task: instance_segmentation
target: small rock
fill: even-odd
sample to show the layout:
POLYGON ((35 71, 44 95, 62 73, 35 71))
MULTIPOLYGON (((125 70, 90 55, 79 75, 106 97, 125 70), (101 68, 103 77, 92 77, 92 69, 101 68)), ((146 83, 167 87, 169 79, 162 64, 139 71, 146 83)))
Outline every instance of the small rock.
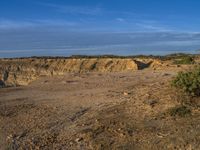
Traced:
POLYGON ((123 129, 119 128, 118 127, 118 131, 121 131, 123 129))
POLYGON ((126 96, 130 94, 131 93, 125 92, 123 92, 123 95, 126 96))
POLYGON ((48 83, 48 80, 46 80, 43 82, 44 84, 48 83))
POLYGON ((7 140, 9 140, 13 138, 13 135, 11 134, 7 136, 7 140))
POLYGON ((81 138, 76 138, 75 141, 78 142, 82 141, 83 140, 82 136, 81 138))
POLYGON ((150 99, 145 101, 144 102, 144 103, 151 106, 152 107, 156 106, 154 105, 158 103, 157 100, 150 99))
POLYGON ((123 137, 127 135, 124 133, 119 133, 120 137, 123 137))
POLYGON ((120 111, 116 110, 113 112, 117 113, 120 111))
POLYGON ((26 131, 23 131, 20 133, 19 134, 16 138, 17 139, 19 139, 25 136, 26 136, 27 131, 26 133, 26 131))
POLYGON ((168 73, 164 73, 163 76, 169 76, 172 75, 168 73))

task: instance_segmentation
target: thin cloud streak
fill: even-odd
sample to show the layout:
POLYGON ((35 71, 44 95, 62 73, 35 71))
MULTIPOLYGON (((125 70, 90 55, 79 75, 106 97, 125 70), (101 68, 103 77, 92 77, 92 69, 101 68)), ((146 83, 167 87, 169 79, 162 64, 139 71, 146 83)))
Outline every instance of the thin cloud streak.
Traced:
MULTIPOLYGON (((62 13, 73 15, 84 15, 78 21, 82 20, 84 22, 88 21, 86 20, 88 19, 84 20, 84 17, 89 16, 98 16, 98 19, 101 19, 101 16, 104 20, 105 24, 107 24, 113 20, 119 22, 124 23, 124 28, 129 28, 126 26, 132 26, 132 28, 135 28, 135 31, 141 29, 141 31, 145 30, 162 31, 172 31, 172 29, 166 25, 161 25, 163 24, 158 22, 158 21, 150 19, 152 16, 148 14, 139 14, 135 12, 124 11, 120 11, 108 10, 102 7, 99 6, 101 5, 91 6, 85 6, 67 5, 63 5, 51 3, 37 3, 40 5, 52 8, 56 11, 62 13), (114 19, 113 18, 113 16, 120 16, 114 19), (104 18, 106 17, 107 19, 104 18)), ((93 20, 93 24, 95 22, 99 22, 97 20, 93 20)), ((101 21, 98 23, 102 23, 101 21)), ((97 27, 96 27, 97 29, 99 28, 97 27)), ((109 25, 112 26, 114 25, 109 25)))
POLYGON ((141 28, 152 31, 165 32, 167 32, 174 31, 168 27, 167 27, 164 25, 159 24, 155 23, 144 23, 147 21, 143 21, 139 23, 136 23, 136 27, 137 25, 140 29, 141 28))
MULTIPOLYGON (((127 31, 131 32, 140 31, 147 31, 145 32, 152 31, 158 31, 156 32, 165 31, 173 31, 164 27, 152 24, 138 23, 133 23, 129 22, 122 18, 117 18, 116 21, 119 22, 123 23, 123 26, 120 26, 119 28, 115 26, 111 27, 103 26, 98 26, 98 23, 96 23, 92 24, 91 21, 75 21, 55 20, 34 20, 22 21, 4 20, 0 20, 0 28, 1 30, 12 29, 26 29, 37 28, 39 29, 37 30, 42 30, 38 28, 50 29, 57 30, 61 30, 61 29, 65 30, 65 29, 74 31, 75 30, 80 31, 95 32, 101 31, 114 32, 121 31, 122 33, 127 31)), ((105 22, 105 24, 110 24, 111 26, 116 23, 115 22, 115 21, 111 22, 105 22)))
POLYGON ((50 7, 56 10, 57 12, 69 14, 74 14, 89 15, 96 15, 101 14, 102 10, 102 8, 97 6, 92 7, 86 6, 80 6, 66 5, 62 5, 50 3, 38 3, 44 6, 50 7))
POLYGON ((155 32, 168 31, 172 31, 172 29, 166 25, 164 25, 154 20, 148 19, 148 15, 142 14, 138 14, 133 12, 121 11, 107 10, 99 5, 93 6, 84 6, 68 5, 64 5, 51 3, 47 3, 35 2, 39 5, 43 6, 45 11, 45 7, 50 8, 54 11, 66 14, 66 17, 59 20, 54 19, 50 19, 26 20, 25 21, 21 20, 16 21, 7 19, 7 20, 0 19, 0 29, 23 28, 43 27, 47 28, 56 27, 61 27, 66 29, 71 30, 94 32, 107 32, 124 32, 128 31, 131 32, 142 31, 147 32, 151 31, 155 32), (68 17, 71 15, 79 15, 78 19, 75 17, 68 17), (67 20, 67 17, 74 21, 67 20), (93 19, 98 16, 98 19, 93 19))
POLYGON ((123 22, 125 22, 125 19, 123 18, 116 18, 116 21, 123 22))
POLYGON ((31 23, 33 22, 19 21, 5 20, 0 20, 0 29, 4 29, 17 28, 21 28, 32 27, 36 25, 37 24, 31 23))
POLYGON ((155 42, 148 45, 159 46, 161 45, 166 46, 200 46, 200 40, 186 40, 182 41, 165 41, 155 42))
POLYGON ((75 27, 80 24, 78 22, 74 22, 62 20, 33 20, 21 21, 9 20, 1 19, 0 22, 0 28, 1 30, 6 29, 20 29, 27 28, 31 29, 29 28, 40 27, 51 27, 56 26, 71 27, 75 27))
POLYGON ((41 50, 0 50, 0 54, 4 54, 17 53, 24 53, 33 52, 37 52, 35 51, 41 52, 41 50))

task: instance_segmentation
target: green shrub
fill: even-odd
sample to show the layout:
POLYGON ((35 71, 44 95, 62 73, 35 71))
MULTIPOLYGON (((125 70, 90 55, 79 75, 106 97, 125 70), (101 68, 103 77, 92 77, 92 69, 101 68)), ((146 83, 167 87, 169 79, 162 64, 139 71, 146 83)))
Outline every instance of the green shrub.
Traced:
POLYGON ((184 56, 179 59, 174 61, 174 64, 194 64, 195 63, 193 57, 189 56, 184 56))
POLYGON ((171 108, 168 110, 170 115, 170 116, 174 116, 185 117, 191 115, 191 111, 188 107, 180 105, 181 106, 176 106, 172 108, 171 108))
POLYGON ((172 80, 172 86, 176 87, 177 88, 182 90, 192 96, 200 96, 200 68, 195 68, 194 70, 187 72, 179 72, 177 76, 172 80))

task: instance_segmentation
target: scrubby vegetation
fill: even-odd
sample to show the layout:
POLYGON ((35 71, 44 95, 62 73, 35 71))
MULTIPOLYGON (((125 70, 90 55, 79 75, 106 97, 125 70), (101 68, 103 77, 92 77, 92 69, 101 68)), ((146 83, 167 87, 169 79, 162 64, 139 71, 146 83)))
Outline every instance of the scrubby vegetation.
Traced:
POLYGON ((188 107, 181 105, 179 106, 174 107, 170 109, 169 108, 169 112, 170 116, 174 116, 185 117, 191 115, 191 111, 188 107))
POLYGON ((147 59, 149 58, 154 59, 159 59, 164 61, 169 60, 175 60, 184 59, 188 57, 192 58, 192 59, 198 55, 193 54, 179 53, 172 53, 174 54, 164 55, 126 55, 122 56, 118 55, 108 55, 110 54, 106 55, 79 55, 63 56, 37 56, 27 57, 11 58, 3 58, 8 60, 17 59, 28 59, 26 58, 33 59, 69 59, 73 58, 73 59, 94 58, 115 58, 124 59, 128 58, 132 59, 136 58, 147 59))
POLYGON ((182 72, 178 73, 178 74, 172 81, 172 86, 176 87, 177 88, 182 90, 192 96, 200 96, 200 67, 194 67, 196 68, 192 70, 187 72, 182 72))
POLYGON ((193 57, 188 55, 184 55, 186 56, 183 56, 179 58, 174 60, 174 64, 194 64, 195 62, 193 57))

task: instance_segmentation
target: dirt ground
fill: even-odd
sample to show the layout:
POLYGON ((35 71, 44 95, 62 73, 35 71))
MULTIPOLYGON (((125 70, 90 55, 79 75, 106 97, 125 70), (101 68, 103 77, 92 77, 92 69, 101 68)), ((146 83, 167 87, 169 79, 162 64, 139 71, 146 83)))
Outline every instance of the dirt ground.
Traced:
POLYGON ((167 69, 159 70, 147 69, 133 72, 121 73, 83 73, 81 74, 69 73, 63 76, 49 77, 42 77, 27 86, 0 89, 0 149, 47 149, 81 149, 85 150, 92 149, 142 149, 146 150, 183 149, 200 149, 200 112, 199 108, 192 108, 192 114, 186 117, 170 116, 167 112, 169 108, 179 105, 179 101, 182 97, 170 85, 170 81, 179 69, 167 69))

